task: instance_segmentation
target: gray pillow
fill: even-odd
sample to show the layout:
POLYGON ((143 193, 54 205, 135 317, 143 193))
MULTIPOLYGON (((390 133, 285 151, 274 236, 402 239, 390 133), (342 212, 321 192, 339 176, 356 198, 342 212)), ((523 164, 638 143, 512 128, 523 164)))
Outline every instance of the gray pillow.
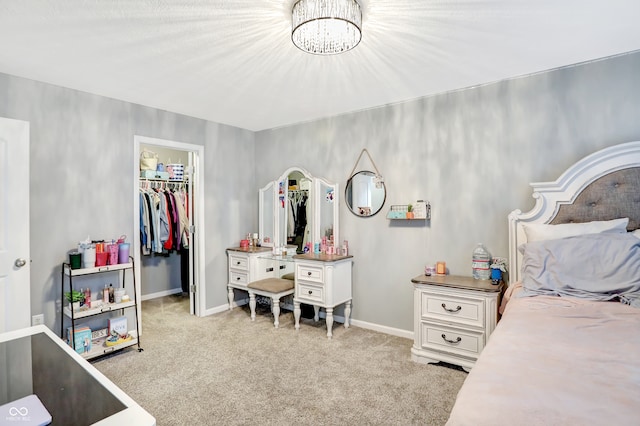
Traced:
POLYGON ((618 298, 625 303, 640 307, 640 240, 630 233, 620 234, 601 233, 576 236, 554 240, 537 241, 524 244, 519 248, 523 253, 523 265, 522 269, 523 283, 523 296, 544 295, 569 296, 594 300, 610 300, 618 298))

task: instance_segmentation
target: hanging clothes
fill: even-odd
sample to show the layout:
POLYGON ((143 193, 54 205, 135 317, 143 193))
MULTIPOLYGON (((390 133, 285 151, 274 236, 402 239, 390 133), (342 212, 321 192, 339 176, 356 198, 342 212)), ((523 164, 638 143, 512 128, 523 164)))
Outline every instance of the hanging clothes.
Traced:
POLYGON ((189 219, 187 213, 188 209, 186 204, 188 200, 187 192, 184 185, 180 184, 179 188, 171 190, 166 188, 166 183, 162 182, 159 187, 151 188, 147 186, 148 182, 141 182, 140 195, 140 233, 141 251, 142 255, 159 254, 167 254, 188 247, 188 233, 189 219))

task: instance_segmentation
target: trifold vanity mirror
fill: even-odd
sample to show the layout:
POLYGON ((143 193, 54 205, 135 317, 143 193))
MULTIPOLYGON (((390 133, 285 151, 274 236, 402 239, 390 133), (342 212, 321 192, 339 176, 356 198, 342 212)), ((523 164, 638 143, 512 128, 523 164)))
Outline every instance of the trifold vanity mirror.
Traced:
POLYGON ((297 253, 302 253, 307 243, 319 243, 323 237, 339 246, 338 224, 339 210, 339 201, 337 184, 332 184, 320 178, 314 177, 304 169, 294 167, 287 170, 276 180, 269 183, 259 191, 259 233, 264 245, 276 247, 295 246, 297 253))

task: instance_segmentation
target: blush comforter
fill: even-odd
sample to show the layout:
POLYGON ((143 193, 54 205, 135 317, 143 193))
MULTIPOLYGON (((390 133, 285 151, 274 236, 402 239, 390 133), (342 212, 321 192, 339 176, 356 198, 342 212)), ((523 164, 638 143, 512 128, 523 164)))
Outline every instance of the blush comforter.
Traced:
POLYGON ((458 395, 447 426, 544 425, 640 425, 640 309, 616 302, 591 301, 567 297, 536 296, 532 297, 511 297, 501 319, 477 362, 468 376, 458 395))

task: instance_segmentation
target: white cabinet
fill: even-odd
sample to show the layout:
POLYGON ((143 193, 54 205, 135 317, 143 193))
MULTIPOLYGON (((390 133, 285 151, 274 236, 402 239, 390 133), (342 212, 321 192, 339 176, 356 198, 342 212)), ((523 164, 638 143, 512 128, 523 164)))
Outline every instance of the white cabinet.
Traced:
POLYGON ((271 256, 272 249, 259 247, 257 248, 227 248, 228 260, 228 294, 229 308, 232 309, 234 305, 234 289, 247 291, 247 285, 251 282, 267 278, 278 278, 293 272, 293 262, 279 261, 271 256))
POLYGON ((498 310, 503 284, 493 285, 491 281, 475 280, 471 277, 449 276, 429 276, 421 275, 411 280, 414 284, 414 344, 411 350, 413 361, 427 363, 442 361, 462 366, 467 372, 473 366, 487 342, 496 325, 498 317, 498 310))
POLYGON ((300 303, 314 305, 315 313, 315 321, 319 320, 319 308, 324 308, 326 313, 327 337, 332 338, 333 311, 336 306, 344 304, 345 329, 349 327, 349 319, 351 311, 352 293, 352 256, 325 255, 321 254, 305 254, 294 256, 295 264, 295 282, 294 307, 295 329, 299 331, 299 324, 301 313, 300 303))
MULTIPOLYGON (((116 313, 122 316, 128 308, 133 308, 135 323, 135 330, 126 330, 131 338, 113 343, 107 342, 108 334, 92 337, 91 349, 84 352, 77 351, 85 358, 90 359, 121 349, 134 345, 138 345, 138 351, 143 351, 140 347, 138 318, 137 313, 136 285, 133 259, 128 263, 102 266, 90 268, 72 269, 68 263, 62 263, 62 285, 61 298, 63 306, 63 314, 60 327, 60 336, 64 339, 64 332, 65 318, 70 319, 70 336, 75 336, 79 321, 85 321, 102 314, 116 313), (99 305, 74 309, 70 305, 64 306, 65 300, 64 294, 66 290, 70 292, 78 289, 74 285, 74 280, 95 275, 115 272, 119 273, 119 279, 122 283, 122 287, 130 297, 130 300, 116 303, 108 303, 104 302, 99 305), (131 284, 127 285, 126 277, 128 273, 131 277, 131 284), (65 290, 65 282, 69 284, 65 290)), ((76 350, 76 339, 70 338, 70 345, 76 350)))

